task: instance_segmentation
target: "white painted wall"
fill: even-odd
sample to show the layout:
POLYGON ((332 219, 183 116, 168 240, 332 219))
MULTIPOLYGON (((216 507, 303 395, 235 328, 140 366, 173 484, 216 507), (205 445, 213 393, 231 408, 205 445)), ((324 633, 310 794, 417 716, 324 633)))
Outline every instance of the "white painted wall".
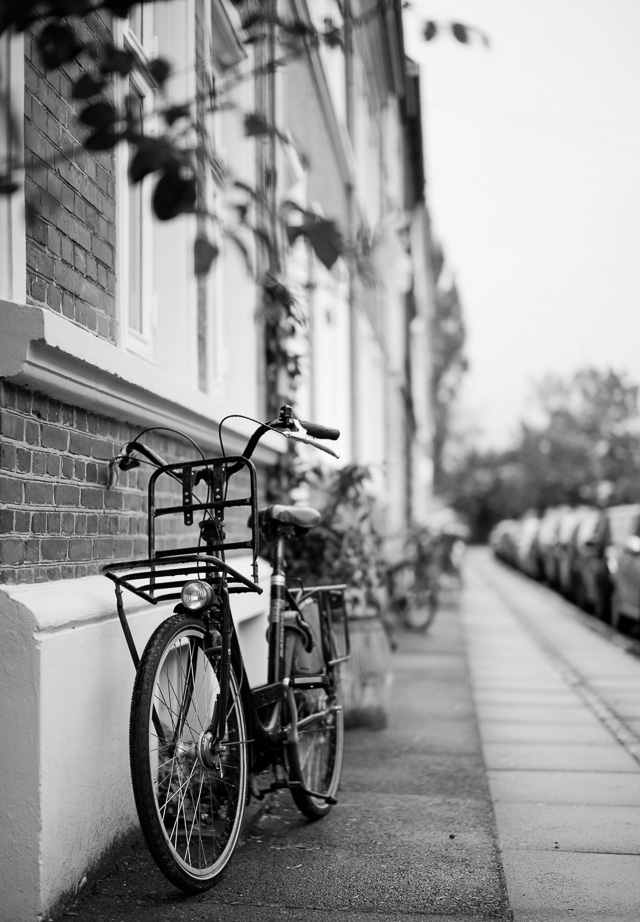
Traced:
MULTIPOLYGON (((112 846, 138 824, 129 777, 128 744, 129 707, 135 672, 116 614, 113 586, 105 577, 95 576, 82 579, 0 589, 0 644, 3 651, 3 669, 0 675, 0 731, 4 742, 0 750, 0 772, 4 781, 0 798, 0 822, 3 832, 0 842, 0 922, 29 922, 75 889, 112 846)), ((266 633, 268 593, 242 594, 231 598, 247 672, 252 686, 266 682, 266 633)), ((174 602, 153 607, 127 592, 125 603, 139 653, 156 626, 172 612, 174 602)), ((269 566, 261 562, 261 585, 268 591, 269 566)))

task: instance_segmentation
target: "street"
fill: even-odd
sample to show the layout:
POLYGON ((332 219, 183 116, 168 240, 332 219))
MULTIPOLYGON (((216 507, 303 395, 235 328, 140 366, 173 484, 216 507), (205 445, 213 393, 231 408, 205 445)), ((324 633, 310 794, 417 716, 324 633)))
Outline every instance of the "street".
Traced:
POLYGON ((79 922, 127 920, 305 920, 397 920, 409 917, 454 922, 513 918, 517 922, 575 920, 637 920, 640 892, 640 664, 634 644, 587 617, 547 589, 496 563, 487 551, 472 549, 469 554, 461 606, 442 609, 426 636, 400 633, 395 653, 392 707, 386 728, 349 730, 339 803, 325 820, 310 825, 294 808, 286 791, 274 798, 267 811, 256 812, 221 883, 203 896, 186 898, 165 881, 139 842, 125 850, 110 874, 87 889, 69 910, 79 922))

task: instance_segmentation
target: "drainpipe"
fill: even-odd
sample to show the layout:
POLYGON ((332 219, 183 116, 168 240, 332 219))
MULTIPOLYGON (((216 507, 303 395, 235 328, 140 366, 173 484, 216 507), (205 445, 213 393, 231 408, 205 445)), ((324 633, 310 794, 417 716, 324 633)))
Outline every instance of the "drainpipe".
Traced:
MULTIPOLYGON (((358 373, 359 369, 358 356, 358 337, 356 291, 356 265, 355 254, 350 254, 348 298, 350 325, 350 379, 351 383, 350 408, 352 462, 359 463, 361 449, 358 425, 358 396, 359 388, 358 373)), ((353 31, 351 0, 344 0, 343 8, 345 61, 345 101, 347 133, 353 149, 355 128, 354 109, 353 31)), ((347 197, 347 233, 349 244, 355 247, 356 225, 355 176, 349 179, 346 191, 347 197)))

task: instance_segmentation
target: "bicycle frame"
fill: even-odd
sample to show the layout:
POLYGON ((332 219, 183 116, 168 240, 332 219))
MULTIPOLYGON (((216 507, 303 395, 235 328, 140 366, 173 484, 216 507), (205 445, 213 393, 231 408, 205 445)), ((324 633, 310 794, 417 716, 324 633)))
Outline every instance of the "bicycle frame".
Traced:
MULTIPOLYGON (((153 472, 148 485, 148 559, 108 565, 102 572, 115 583, 118 616, 136 670, 140 660, 128 623, 122 596, 122 586, 153 604, 179 598, 184 583, 195 578, 205 581, 214 588, 215 605, 207 611, 195 614, 203 620, 209 641, 204 653, 218 656, 219 696, 209 727, 205 731, 213 754, 224 745, 232 667, 236 674, 249 725, 248 741, 252 771, 278 761, 286 741, 296 741, 300 729, 325 718, 329 711, 321 711, 297 721, 293 690, 326 686, 328 681, 325 670, 309 676, 292 676, 286 660, 286 636, 293 630, 305 640, 303 606, 311 600, 318 604, 323 661, 330 668, 347 659, 350 651, 344 601, 345 584, 292 590, 285 584, 285 528, 276 534, 272 558, 268 628, 268 656, 267 685, 250 688, 233 619, 230 597, 234 592, 263 592, 257 581, 257 562, 259 543, 256 473, 253 463, 242 455, 191 462, 164 465, 153 472), (158 520, 171 516, 179 517, 187 528, 193 526, 195 512, 204 514, 199 526, 205 541, 172 549, 159 548, 158 520), (250 513, 246 537, 226 540, 225 509, 246 507, 250 513), (248 578, 226 562, 225 551, 247 549, 252 555, 252 579, 248 578), (164 476, 181 484, 181 500, 162 504, 158 498, 159 484, 164 476), (227 498, 228 474, 248 473, 249 486, 243 495, 227 498), (202 481, 207 487, 207 499, 202 502, 193 492, 202 481), (338 625, 342 649, 337 649, 333 626, 338 625), (283 726, 284 701, 292 721, 283 726), (220 634, 220 645, 214 645, 211 628, 220 634), (267 709, 266 719, 259 713, 267 709)), ((184 610, 180 602, 174 610, 184 610)))

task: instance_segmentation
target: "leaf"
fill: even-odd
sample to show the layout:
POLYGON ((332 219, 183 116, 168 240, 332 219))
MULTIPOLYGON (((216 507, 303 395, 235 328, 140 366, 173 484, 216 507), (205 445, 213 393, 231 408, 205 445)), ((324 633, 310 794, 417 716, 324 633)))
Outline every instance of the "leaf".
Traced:
POLYGON ((335 221, 312 216, 311 220, 308 220, 297 226, 288 226, 287 231, 289 242, 292 243, 298 236, 303 235, 308 239, 317 256, 327 269, 331 269, 335 262, 343 253, 345 248, 344 241, 335 221))
POLYGON ((165 58, 156 58, 149 63, 149 71, 154 80, 162 87, 171 73, 171 65, 165 58))
POLYGON ((118 132, 111 130, 99 130, 88 136, 83 145, 86 150, 96 152, 105 151, 113 149, 118 142, 123 139, 124 135, 122 132, 118 132))
POLYGON ((87 106, 78 114, 78 118, 88 126, 96 129, 103 130, 111 128, 118 120, 118 113, 114 105, 107 101, 101 101, 87 106))
POLYGON ((103 6, 111 11, 116 16, 120 18, 127 18, 132 7, 135 6, 138 0, 103 0, 103 6))
POLYGON ((181 105, 173 105, 162 111, 162 115, 168 126, 172 126, 177 121, 181 118, 190 118, 191 112, 190 104, 186 103, 181 105))
POLYGON ((184 165, 180 168, 174 168, 166 171, 157 182, 152 201, 153 210, 158 219, 164 221, 173 219, 182 213, 193 211, 196 203, 197 193, 196 178, 190 166, 184 165))
POLYGON ((467 27, 462 24, 458 23, 451 23, 451 30, 455 38, 460 42, 464 44, 468 43, 469 39, 469 32, 467 27))
POLYGON ((149 174, 172 165, 178 166, 179 153, 164 139, 146 138, 140 142, 136 151, 129 164, 128 174, 131 183, 135 184, 141 181, 149 174))
POLYGON ((199 234, 194 243, 194 260, 195 272, 197 276, 201 276, 206 275, 209 271, 213 262, 219 254, 219 248, 213 243, 203 234, 199 234))
POLYGON ((35 16, 35 8, 40 0, 5 0, 0 5, 0 35, 12 27, 18 32, 23 31, 33 24, 35 16))
POLYGON ((223 231, 225 236, 237 247, 244 259, 247 270, 250 275, 254 275, 254 268, 252 259, 246 244, 241 239, 238 234, 227 228, 223 231))
POLYGON ((322 33, 322 37, 326 45, 331 48, 343 47, 344 43, 344 38, 342 29, 334 25, 332 21, 328 20, 326 23, 326 31, 322 33))
POLYGON ((103 50, 100 61, 100 68, 105 73, 117 73, 121 76, 127 76, 133 70, 135 63, 135 58, 133 53, 119 48, 112 44, 108 44, 103 50))
POLYGON ((93 5, 87 0, 49 0, 49 4, 55 14, 62 17, 74 15, 82 15, 91 11, 93 5))
POLYGON ((430 41, 436 36, 437 32, 437 24, 432 21, 427 21, 425 24, 423 34, 426 41, 430 41))
POLYGON ((88 99, 100 93, 104 88, 107 82, 106 78, 102 77, 96 77, 89 74, 84 74, 73 84, 72 95, 74 99, 88 99))
POLYGON ((74 31, 68 25, 49 23, 42 30, 36 38, 36 43, 45 68, 50 69, 72 61, 83 48, 74 31))
POLYGON ((244 121, 245 136, 258 136, 270 134, 273 130, 264 116, 258 113, 250 113, 245 116, 244 121))
POLYGON ((0 195, 12 195, 20 188, 19 184, 14 181, 11 173, 4 175, 0 175, 0 195))

